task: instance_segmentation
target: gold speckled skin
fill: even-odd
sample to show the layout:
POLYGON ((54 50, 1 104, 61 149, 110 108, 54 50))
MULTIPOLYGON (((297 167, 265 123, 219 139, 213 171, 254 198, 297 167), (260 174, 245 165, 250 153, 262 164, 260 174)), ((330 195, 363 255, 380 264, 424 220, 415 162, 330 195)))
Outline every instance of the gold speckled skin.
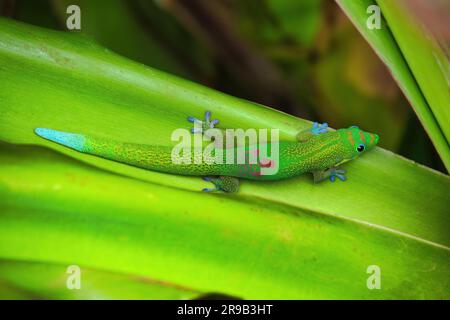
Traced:
MULTIPOLYGON (((342 129, 313 136, 305 142, 283 141, 279 142, 279 171, 273 175, 261 175, 261 164, 225 164, 208 164, 204 163, 198 164, 176 164, 172 162, 171 153, 173 148, 169 147, 116 142, 111 140, 84 136, 85 142, 84 147, 80 151, 145 169, 182 175, 211 176, 229 176, 255 180, 277 180, 284 179, 305 173, 325 170, 333 167, 355 158, 361 154, 356 148, 363 143, 366 151, 376 145, 379 139, 376 135, 362 131, 355 127, 347 129, 342 129)), ((270 150, 270 144, 267 149, 270 150)))

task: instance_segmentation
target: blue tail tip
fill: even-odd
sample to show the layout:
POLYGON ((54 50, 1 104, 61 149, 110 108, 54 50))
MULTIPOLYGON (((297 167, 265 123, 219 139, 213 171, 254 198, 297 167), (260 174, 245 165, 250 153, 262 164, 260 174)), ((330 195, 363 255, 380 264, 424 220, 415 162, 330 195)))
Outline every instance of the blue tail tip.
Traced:
POLYGON ((69 133, 55 130, 47 128, 35 128, 34 131, 37 135, 46 139, 60 144, 79 151, 83 151, 83 148, 85 143, 85 139, 83 135, 79 134, 69 133))
POLYGON ((51 129, 45 128, 35 128, 34 131, 36 134, 42 137, 46 138, 47 136, 51 136, 52 132, 56 131, 51 129))

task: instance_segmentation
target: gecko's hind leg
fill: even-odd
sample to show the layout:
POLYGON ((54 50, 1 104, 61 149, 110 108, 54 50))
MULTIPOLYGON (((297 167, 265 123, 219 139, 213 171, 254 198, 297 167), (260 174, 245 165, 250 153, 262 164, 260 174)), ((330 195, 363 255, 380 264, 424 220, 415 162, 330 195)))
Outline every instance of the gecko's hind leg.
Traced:
POLYGON ((227 193, 234 193, 238 191, 239 189, 239 181, 237 178, 228 176, 221 176, 217 177, 204 177, 203 179, 214 184, 215 188, 204 188, 203 191, 206 192, 223 191, 227 193))
POLYGON ((191 128, 191 133, 203 133, 209 129, 213 129, 219 122, 219 120, 215 119, 211 120, 211 112, 206 110, 205 114, 205 118, 203 121, 194 117, 190 116, 188 117, 188 121, 194 124, 194 128, 191 128))

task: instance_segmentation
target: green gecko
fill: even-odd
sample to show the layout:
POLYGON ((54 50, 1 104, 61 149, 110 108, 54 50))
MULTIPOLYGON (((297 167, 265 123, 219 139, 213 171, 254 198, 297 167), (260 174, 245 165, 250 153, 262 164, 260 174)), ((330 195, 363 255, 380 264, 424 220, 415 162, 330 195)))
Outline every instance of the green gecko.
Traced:
MULTIPOLYGON (((345 171, 337 167, 342 164, 356 158, 376 145, 379 139, 378 135, 362 131, 355 126, 330 132, 326 123, 319 125, 316 121, 312 128, 300 132, 297 136, 297 141, 279 141, 279 157, 278 170, 274 175, 261 175, 261 169, 267 167, 267 163, 248 164, 206 163, 175 164, 171 159, 172 147, 119 142, 107 139, 75 133, 70 133, 44 128, 36 128, 35 133, 44 138, 80 152, 85 153, 142 168, 167 173, 183 175, 203 176, 205 180, 213 183, 214 188, 206 188, 202 190, 208 192, 214 191, 235 192, 239 190, 239 178, 265 181, 286 179, 306 173, 313 173, 314 183, 328 179, 333 182, 337 179, 346 181, 345 171)), ((194 134, 200 134, 207 129, 214 128, 218 121, 210 119, 211 113, 207 110, 204 121, 189 116, 188 121, 200 125, 203 129, 197 127, 190 130, 194 134)))

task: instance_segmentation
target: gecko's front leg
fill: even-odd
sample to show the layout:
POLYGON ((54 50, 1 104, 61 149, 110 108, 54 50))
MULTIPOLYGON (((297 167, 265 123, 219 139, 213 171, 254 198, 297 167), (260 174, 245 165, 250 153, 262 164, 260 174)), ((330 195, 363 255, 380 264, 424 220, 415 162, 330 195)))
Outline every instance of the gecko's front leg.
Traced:
POLYGON ((333 182, 337 179, 336 178, 340 179, 342 181, 346 181, 347 179, 345 175, 346 171, 341 169, 335 168, 331 168, 326 170, 321 171, 317 171, 313 172, 314 179, 314 183, 317 183, 325 180, 328 179, 333 182))

